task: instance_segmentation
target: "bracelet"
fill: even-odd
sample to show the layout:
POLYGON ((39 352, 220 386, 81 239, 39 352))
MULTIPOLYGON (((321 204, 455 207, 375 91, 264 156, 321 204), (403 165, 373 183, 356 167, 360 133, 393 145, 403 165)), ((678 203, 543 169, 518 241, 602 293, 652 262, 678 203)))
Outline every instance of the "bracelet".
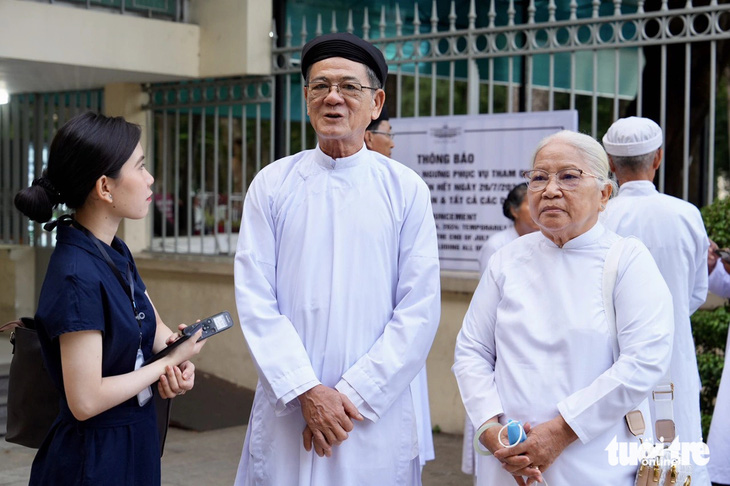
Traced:
MULTIPOLYGON (((483 432, 492 427, 501 426, 502 428, 499 433, 498 441, 503 447, 508 448, 514 447, 520 443, 525 435, 523 426, 518 423, 520 428, 520 435, 517 441, 513 444, 508 444, 506 445, 502 442, 501 437, 502 431, 507 428, 510 424, 516 422, 511 420, 505 425, 498 422, 488 422, 484 424, 476 431, 473 442, 473 446, 476 452, 481 455, 486 456, 492 455, 491 451, 482 448, 480 445, 479 439, 483 432)), ((543 478, 543 482, 544 486, 548 486, 547 481, 543 478)))
POLYGON ((489 450, 481 448, 479 439, 483 432, 492 427, 498 426, 502 426, 502 424, 498 422, 488 422, 484 424, 476 431, 473 442, 473 446, 476 452, 481 455, 488 456, 493 454, 489 450))
POLYGON ((505 448, 509 448, 514 447, 524 440, 526 436, 524 429, 520 423, 510 419, 507 424, 503 425, 498 422, 487 422, 480 427, 475 434, 474 443, 474 447, 477 453, 481 455, 493 455, 490 451, 479 448, 479 439, 483 432, 492 427, 497 426, 501 426, 498 436, 498 441, 501 446, 505 448), (508 444, 503 443, 501 436, 503 431, 513 424, 515 424, 519 427, 520 435, 514 443, 508 444))

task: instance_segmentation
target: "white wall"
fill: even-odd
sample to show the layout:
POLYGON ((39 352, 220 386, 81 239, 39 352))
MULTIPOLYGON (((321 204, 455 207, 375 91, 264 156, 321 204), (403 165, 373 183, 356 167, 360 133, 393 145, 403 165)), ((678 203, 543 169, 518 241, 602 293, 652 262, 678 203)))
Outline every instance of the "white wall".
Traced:
POLYGON ((197 77, 199 73, 200 26, 195 25, 115 14, 103 11, 88 10, 67 6, 16 0, 2 0, 0 4, 0 58, 105 69, 135 73, 155 73, 183 77, 197 77))

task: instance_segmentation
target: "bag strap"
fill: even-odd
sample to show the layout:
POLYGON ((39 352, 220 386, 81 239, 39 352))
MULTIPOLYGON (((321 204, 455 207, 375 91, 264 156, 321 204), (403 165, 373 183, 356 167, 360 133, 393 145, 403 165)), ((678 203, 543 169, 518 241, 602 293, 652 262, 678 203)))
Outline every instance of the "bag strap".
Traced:
POLYGON ((10 331, 10 336, 9 340, 12 346, 13 346, 12 351, 13 356, 15 352, 16 332, 15 329, 20 327, 21 328, 26 328, 25 323, 20 319, 8 322, 0 327, 0 332, 10 331))
POLYGON ((25 327, 23 323, 20 319, 12 321, 11 321, 4 324, 4 325, 0 326, 0 332, 9 331, 13 331, 15 328, 20 327, 25 327))
POLYGON ((618 360, 620 351, 618 342, 614 302, 613 295, 617 278, 619 260, 626 243, 626 238, 622 238, 611 246, 608 252, 604 263, 602 285, 604 309, 607 318, 609 331, 612 341, 612 348, 614 363, 618 360))
MULTIPOLYGON (((611 333, 614 362, 618 360, 620 350, 618 342, 615 309, 613 298, 613 293, 617 279, 619 259, 626 245, 627 238, 621 238, 610 247, 604 263, 602 287, 604 307, 609 325, 609 333, 611 333)), ((657 439, 662 439, 665 443, 672 442, 676 434, 673 413, 674 387, 669 368, 662 380, 657 384, 652 392, 655 408, 655 431, 657 439)), ((627 414, 627 423, 631 422, 627 414)))

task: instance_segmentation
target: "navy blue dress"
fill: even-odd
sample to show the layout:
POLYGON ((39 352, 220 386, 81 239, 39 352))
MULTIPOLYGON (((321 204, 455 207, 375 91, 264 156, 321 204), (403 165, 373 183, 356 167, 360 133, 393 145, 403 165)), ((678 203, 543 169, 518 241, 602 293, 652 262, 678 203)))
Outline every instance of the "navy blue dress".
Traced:
MULTIPOLYGON (((44 358, 52 379, 61 393, 60 412, 32 463, 30 485, 160 485, 160 448, 153 399, 141 408, 135 397, 84 422, 77 421, 69 410, 63 389, 59 336, 70 331, 101 330, 103 340, 102 376, 112 376, 134 371, 140 330, 128 295, 89 236, 76 228, 59 224, 57 231, 57 244, 52 255, 40 295, 39 306, 35 317, 44 358)), ((130 264, 135 281, 135 299, 139 310, 145 314, 142 324, 142 348, 145 359, 151 355, 156 328, 154 310, 144 294, 145 287, 137 272, 131 253, 122 240, 115 238, 111 247, 102 244, 124 278, 130 264)))

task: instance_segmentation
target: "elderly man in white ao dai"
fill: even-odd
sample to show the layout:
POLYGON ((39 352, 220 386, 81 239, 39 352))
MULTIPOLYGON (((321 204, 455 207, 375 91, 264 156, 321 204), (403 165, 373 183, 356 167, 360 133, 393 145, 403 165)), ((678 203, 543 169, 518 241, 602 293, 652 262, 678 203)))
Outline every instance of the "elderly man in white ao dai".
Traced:
MULTIPOLYGON (((671 393, 655 393, 656 400, 650 400, 652 422, 672 420, 675 425, 675 435, 680 443, 702 443, 700 404, 700 381, 690 317, 706 299, 708 290, 707 253, 709 242, 700 212, 692 203, 658 192, 653 183, 654 177, 662 161, 662 131, 658 124, 648 118, 630 117, 615 121, 602 139, 608 156, 611 169, 617 177, 620 188, 617 197, 609 201, 601 222, 608 228, 623 236, 635 236, 647 246, 672 294, 674 308, 674 342, 669 375, 663 379, 660 388, 671 393)), ((710 481, 706 467, 694 464, 692 474, 692 486, 710 486, 710 481)), ((654 435, 658 437, 663 434, 659 432, 654 435)))
POLYGON ((307 111, 318 140, 318 147, 273 162, 256 176, 247 194, 235 262, 236 299, 242 328, 260 377, 236 480, 238 486, 300 486, 421 485, 419 447, 412 382, 423 367, 439 323, 440 289, 436 234, 428 187, 417 174, 402 164, 365 148, 364 136, 367 125, 378 116, 385 100, 384 84, 388 67, 382 54, 375 46, 351 34, 326 34, 306 43, 301 62, 307 111))

